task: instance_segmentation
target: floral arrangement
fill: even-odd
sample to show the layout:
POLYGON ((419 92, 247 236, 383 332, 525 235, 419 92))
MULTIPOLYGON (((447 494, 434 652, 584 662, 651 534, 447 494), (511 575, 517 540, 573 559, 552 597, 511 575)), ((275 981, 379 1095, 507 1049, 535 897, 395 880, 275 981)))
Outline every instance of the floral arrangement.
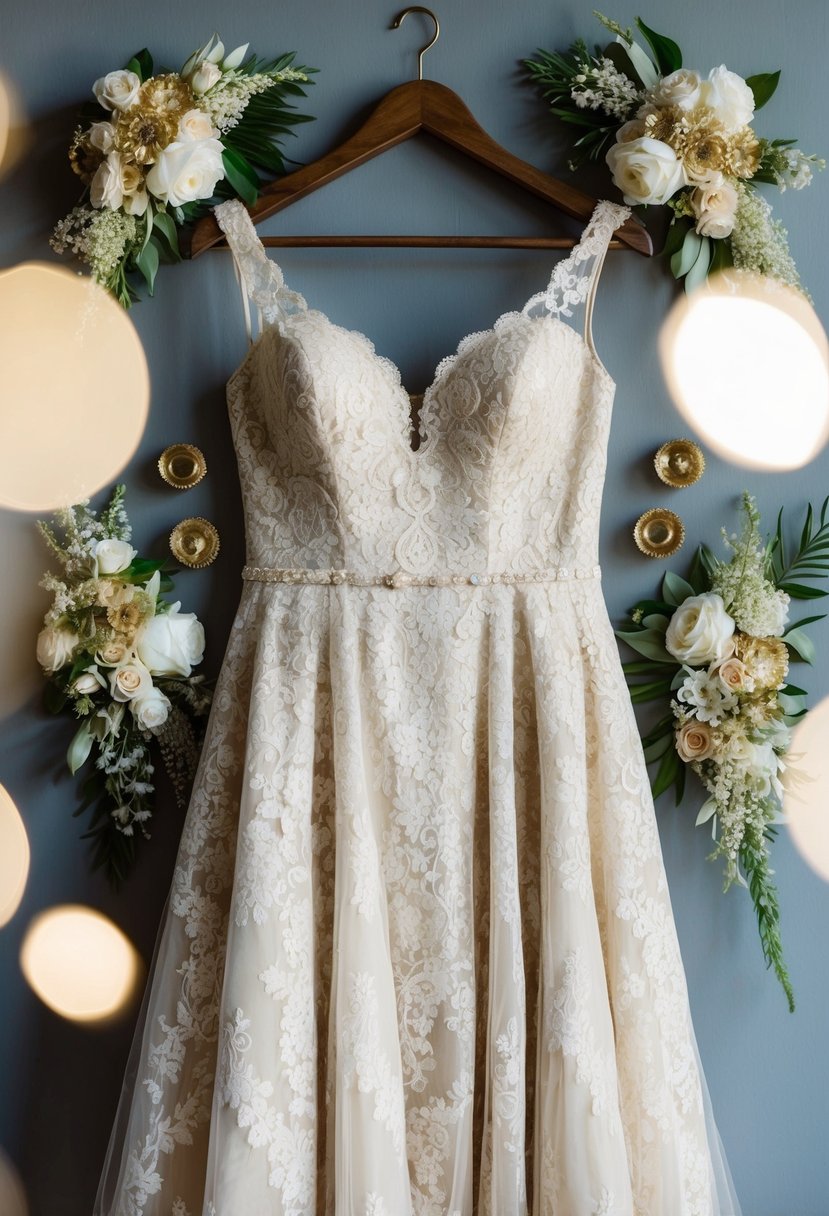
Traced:
POLYGON ((159 262, 180 259, 178 230, 200 216, 217 199, 239 196, 250 206, 257 200, 261 173, 273 176, 285 170, 279 140, 311 116, 297 113, 287 100, 292 95, 302 96, 314 69, 293 66, 294 53, 266 62, 248 54, 248 43, 228 53, 215 33, 208 43, 192 54, 180 70, 153 74, 153 61, 146 48, 133 56, 123 70, 110 71, 92 86, 97 105, 88 107, 74 133, 69 151, 70 165, 86 187, 82 201, 55 228, 50 244, 58 253, 72 252, 90 267, 92 276, 128 308, 136 294, 129 280, 130 272, 140 272, 152 295, 159 262))
POLYGON ((103 866, 113 881, 123 880, 135 856, 136 826, 145 837, 152 812, 153 782, 152 743, 157 743, 180 806, 186 801, 198 757, 198 734, 193 724, 206 715, 212 696, 202 677, 191 673, 203 658, 204 630, 195 615, 160 597, 173 586, 160 561, 140 558, 130 543, 131 530, 124 506, 124 486, 118 485, 98 519, 85 501, 58 513, 55 518, 62 535, 44 521, 37 524, 47 545, 62 567, 61 577, 48 572, 40 584, 55 596, 37 641, 37 659, 48 679, 47 706, 53 713, 67 712, 81 721, 68 749, 67 762, 73 775, 94 755, 94 765, 84 788, 84 801, 76 815, 92 806, 92 823, 86 836, 92 839, 94 868, 103 866))
POLYGON ((787 242, 787 233, 756 189, 758 183, 774 183, 780 190, 805 188, 826 162, 795 147, 796 140, 758 138, 752 126, 755 113, 773 96, 781 73, 777 71, 744 78, 720 64, 706 76, 684 67, 679 45, 635 19, 648 49, 635 40, 632 31, 595 12, 599 21, 615 36, 615 42, 592 52, 581 38, 564 53, 541 51, 524 65, 556 117, 580 130, 572 149, 570 169, 604 154, 614 181, 629 205, 667 205, 672 215, 665 251, 673 273, 690 291, 710 273, 732 266, 774 278, 803 290, 787 242))
POLYGON ((741 533, 722 535, 731 557, 720 561, 706 546, 699 547, 686 580, 669 571, 663 578, 661 600, 640 600, 618 637, 643 658, 624 665, 634 703, 667 699, 668 711, 643 738, 646 760, 655 767, 652 782, 654 797, 675 786, 677 806, 683 798, 687 767, 698 776, 709 795, 697 817, 697 826, 710 822, 716 846, 710 857, 725 861, 725 890, 735 882, 748 887, 756 910, 764 956, 782 984, 792 1011, 795 1001, 781 946, 778 896, 772 878, 770 851, 782 813, 783 785, 792 727, 806 713, 806 692, 787 681, 790 660, 813 661, 816 649, 805 628, 824 617, 812 615, 792 623, 789 618, 791 601, 821 598, 829 593, 811 582, 829 576, 829 499, 824 501, 818 520, 809 506, 796 551, 787 556, 780 511, 775 533, 765 545, 760 534, 760 518, 753 498, 743 495, 741 533))

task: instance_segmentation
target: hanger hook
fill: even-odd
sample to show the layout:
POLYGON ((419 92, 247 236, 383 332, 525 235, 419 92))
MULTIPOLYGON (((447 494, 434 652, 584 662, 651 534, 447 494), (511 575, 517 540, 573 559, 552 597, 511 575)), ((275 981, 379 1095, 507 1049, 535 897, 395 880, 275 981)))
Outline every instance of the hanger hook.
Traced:
POLYGON ((423 58, 426 52, 434 46, 440 35, 440 24, 436 15, 429 9, 420 5, 413 5, 404 10, 393 22, 391 28, 396 29, 400 28, 405 18, 411 13, 420 12, 431 18, 435 26, 434 37, 418 51, 418 79, 423 81, 423 58))

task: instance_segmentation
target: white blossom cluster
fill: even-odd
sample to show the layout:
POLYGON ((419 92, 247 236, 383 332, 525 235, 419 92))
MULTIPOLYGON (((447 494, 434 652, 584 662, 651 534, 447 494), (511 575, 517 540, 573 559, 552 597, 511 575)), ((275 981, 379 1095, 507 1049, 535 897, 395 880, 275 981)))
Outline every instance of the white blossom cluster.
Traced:
MULTIPOLYGON (((201 108, 208 116, 212 124, 219 132, 224 133, 235 127, 241 119, 252 97, 268 90, 278 81, 276 77, 266 74, 243 75, 239 74, 226 74, 201 100, 201 108)), ((280 80, 288 78, 306 80, 303 74, 289 71, 277 75, 280 80)))
POLYGON ((57 224, 50 240, 51 247, 58 253, 69 251, 88 263, 96 280, 105 283, 137 238, 138 224, 136 217, 119 210, 97 210, 84 205, 74 207, 66 217, 57 224))
POLYGON ((788 247, 787 232, 780 221, 772 218, 771 208, 767 201, 754 190, 742 185, 738 188, 739 197, 731 237, 731 249, 735 267, 768 276, 795 288, 803 290, 797 269, 788 247))
POLYGON ((735 557, 730 563, 719 563, 712 576, 712 589, 721 596, 738 629, 754 638, 780 637, 784 634, 788 621, 789 595, 774 586, 765 574, 764 552, 753 530, 740 538, 724 533, 724 540, 734 551, 735 557))
POLYGON ((617 69, 611 59, 603 57, 596 66, 585 63, 581 72, 574 76, 571 91, 571 98, 580 109, 602 110, 622 122, 629 118, 641 101, 641 92, 630 78, 617 69))

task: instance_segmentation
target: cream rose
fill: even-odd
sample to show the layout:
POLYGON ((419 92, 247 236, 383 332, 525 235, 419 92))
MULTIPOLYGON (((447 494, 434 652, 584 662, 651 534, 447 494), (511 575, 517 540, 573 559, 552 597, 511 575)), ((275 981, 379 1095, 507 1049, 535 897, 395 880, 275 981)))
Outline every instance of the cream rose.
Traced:
POLYGON ((726 659, 718 666, 714 670, 712 674, 716 674, 721 684, 725 690, 733 693, 750 692, 754 690, 754 681, 744 663, 739 659, 732 656, 726 659))
POLYGON ((117 701, 125 702, 145 694, 152 686, 152 679, 149 671, 142 663, 132 660, 113 669, 109 676, 111 690, 113 698, 117 701))
POLYGON ((155 197, 173 207, 212 196, 218 181, 225 177, 222 159, 222 144, 216 138, 195 140, 176 140, 160 152, 146 179, 147 188, 155 197))
POLYGON ((120 209, 124 199, 120 154, 116 151, 111 151, 97 169, 90 186, 90 201, 93 207, 98 209, 108 208, 114 210, 120 209))
POLYGON ((104 666, 109 667, 122 665, 127 656, 128 652, 128 648, 125 642, 121 640, 113 640, 103 645, 96 655, 96 662, 104 666))
POLYGON ((111 72, 95 81, 93 91, 98 103, 105 109, 111 111, 115 110, 124 111, 130 108, 136 103, 141 85, 141 81, 137 74, 131 71, 124 69, 111 72))
POLYGON ((151 687, 147 692, 140 696, 133 698, 130 704, 131 711, 137 725, 140 729, 154 731, 158 729, 166 722, 171 706, 169 699, 157 688, 151 687))
POLYGON ((90 695, 98 691, 99 688, 105 687, 105 680, 96 667, 92 666, 78 676, 74 682, 72 687, 74 692, 80 695, 90 695))
POLYGON ((197 108, 193 108, 185 113, 179 121, 178 138, 181 142, 217 138, 218 132, 213 126, 209 117, 205 112, 197 108))
POLYGON ((115 128, 112 123, 102 121, 94 123, 90 126, 88 134, 90 144, 106 156, 114 148, 115 128))
POLYGON ((710 727, 704 723, 692 720, 682 725, 676 733, 675 742, 676 749, 681 759, 685 762, 700 761, 709 757, 713 751, 713 736, 710 727))
POLYGON ((691 193, 691 204, 697 218, 696 231, 702 236, 719 239, 729 236, 733 230, 739 198, 736 188, 729 182, 722 180, 698 187, 691 193))
POLYGON ((180 603, 176 603, 166 612, 160 613, 149 620, 136 639, 135 646, 140 660, 152 674, 188 677, 192 668, 202 661, 205 643, 204 629, 194 613, 180 613, 180 603))
POLYGON ((682 165, 673 149, 666 142, 643 136, 613 145, 607 153, 606 160, 613 176, 614 184, 622 191, 626 204, 663 204, 685 183, 682 165))
POLYGON ((643 118, 637 117, 626 122, 617 130, 616 139, 617 143, 628 143, 644 136, 647 128, 643 118))
POLYGON ((109 538, 97 542, 93 551, 99 574, 106 575, 112 575, 120 573, 128 568, 137 552, 128 542, 109 538))
POLYGON ((745 79, 721 65, 711 70, 707 80, 701 83, 700 100, 713 111, 727 133, 731 133, 752 122, 755 108, 754 96, 745 79))
POLYGON ((683 111, 688 111, 694 108, 700 101, 702 80, 698 73, 688 69, 679 69, 664 77, 659 81, 650 94, 651 101, 657 106, 673 106, 683 111))
POLYGON ((725 610, 724 602, 718 594, 709 592, 687 598, 676 610, 669 623, 665 637, 665 644, 670 654, 680 662, 692 666, 722 662, 733 650, 734 621, 725 610))
POLYGON ((38 663, 47 672, 56 672, 71 660, 75 648, 79 645, 80 639, 78 635, 70 629, 62 626, 48 625, 41 630, 37 640, 36 654, 38 663))
POLYGON ((197 96, 203 95, 218 82, 222 74, 221 69, 215 64, 208 61, 202 61, 189 76, 188 81, 193 93, 197 96))

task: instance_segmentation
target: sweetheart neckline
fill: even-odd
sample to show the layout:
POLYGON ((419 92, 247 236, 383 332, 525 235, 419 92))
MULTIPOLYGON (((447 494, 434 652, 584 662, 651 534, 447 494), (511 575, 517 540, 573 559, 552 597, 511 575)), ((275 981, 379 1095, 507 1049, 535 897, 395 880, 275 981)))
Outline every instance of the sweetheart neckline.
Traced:
POLYGON ((401 406, 405 403, 402 437, 404 450, 410 459, 420 461, 433 444, 436 433, 430 428, 429 408, 437 390, 462 355, 477 340, 495 336, 504 322, 511 318, 525 318, 530 325, 545 322, 551 322, 573 336, 590 358, 594 368, 615 392, 617 385, 605 366, 581 333, 554 314, 547 312, 535 316, 519 310, 508 310, 498 316, 491 326, 479 331, 473 331, 461 337, 454 352, 446 355, 439 361, 429 383, 422 394, 409 394, 404 386, 400 367, 391 357, 380 354, 371 338, 365 332, 335 323, 323 310, 305 306, 264 327, 250 345, 243 359, 226 381, 227 391, 243 372, 265 337, 276 332, 281 339, 288 339, 282 327, 296 318, 305 316, 317 318, 334 331, 356 340, 365 347, 371 359, 380 366, 388 369, 392 376, 392 387, 399 392, 401 406), (411 399, 419 395, 422 399, 417 429, 411 416, 411 399), (416 448, 412 446, 412 436, 419 436, 419 443, 416 448))

